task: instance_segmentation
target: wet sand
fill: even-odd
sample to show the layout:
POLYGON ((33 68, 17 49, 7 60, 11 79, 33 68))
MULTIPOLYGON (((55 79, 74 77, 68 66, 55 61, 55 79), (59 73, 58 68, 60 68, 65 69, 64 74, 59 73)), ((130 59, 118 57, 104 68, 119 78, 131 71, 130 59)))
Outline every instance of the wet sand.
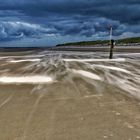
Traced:
MULTIPOLYGON (((79 140, 102 140, 106 139, 111 140, 136 140, 140 139, 140 105, 139 86, 139 55, 123 55, 126 59, 126 62, 106 62, 102 60, 104 62, 65 62, 57 56, 56 52, 52 54, 46 51, 47 52, 31 53, 26 56, 26 52, 20 56, 12 53, 11 57, 8 57, 3 53, 4 58, 0 60, 1 65, 0 68, 0 77, 5 76, 23 76, 31 75, 33 76, 37 74, 51 76, 53 77, 54 82, 39 83, 40 79, 37 83, 5 83, 1 81, 0 86, 0 140, 79 140), (113 78, 118 75, 118 79, 111 85, 113 78), (58 61, 50 59, 50 55, 56 57, 58 61), (124 78, 125 82, 117 85, 120 80, 124 78), (40 58, 40 61, 31 61, 31 58, 34 59, 40 58), (14 63, 10 60, 16 60, 14 63), (102 77, 99 80, 97 76, 102 77), (25 59, 27 61, 20 61, 25 59), (123 69, 116 69, 121 67, 123 69), (82 71, 75 71, 79 69, 82 71), (133 87, 136 89, 131 89, 133 87)), ((64 52, 62 57, 66 59, 71 58, 75 58, 79 59, 83 57, 85 58, 93 57, 94 59, 99 57, 101 58, 100 54, 83 54, 71 54, 64 52)), ((122 55, 118 54, 114 57, 120 58, 122 55)), ((101 57, 103 58, 107 56, 107 55, 101 57)))
POLYGON ((1 91, 0 98, 0 139, 3 140, 61 140, 74 140, 78 139, 83 140, 87 140, 96 139, 101 140, 105 139, 114 140, 128 140, 130 139, 135 140, 140 139, 140 102, 134 99, 121 94, 117 90, 113 89, 112 93, 110 93, 106 90, 104 95, 97 95, 93 93, 89 97, 86 88, 78 93, 69 85, 64 85, 68 87, 64 89, 59 85, 57 83, 54 87, 54 85, 49 86, 46 91, 41 92, 31 92, 33 87, 25 85, 23 86, 4 86, 0 87, 1 91))

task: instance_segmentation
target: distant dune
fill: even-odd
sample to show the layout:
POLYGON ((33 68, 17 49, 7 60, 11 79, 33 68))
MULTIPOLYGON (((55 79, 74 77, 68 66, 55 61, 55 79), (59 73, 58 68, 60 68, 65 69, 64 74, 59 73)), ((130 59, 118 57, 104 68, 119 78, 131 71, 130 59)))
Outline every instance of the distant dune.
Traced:
MULTIPOLYGON (((75 42, 60 44, 59 44, 55 47, 64 46, 96 46, 94 47, 103 46, 108 46, 110 41, 108 40, 97 40, 95 41, 89 41, 75 42)), ((139 45, 140 47, 140 37, 136 37, 134 38, 127 38, 123 39, 115 40, 117 46, 138 46, 139 45)))
MULTIPOLYGON (((51 50, 58 51, 77 51, 86 52, 84 51, 89 52, 109 52, 110 46, 110 40, 98 40, 94 41, 88 41, 76 42, 61 44, 56 45, 56 47, 51 48, 51 50)), ((140 37, 136 37, 134 38, 127 38, 123 39, 115 40, 115 46, 114 51, 117 52, 128 52, 128 53, 130 52, 135 53, 140 52, 140 37)))

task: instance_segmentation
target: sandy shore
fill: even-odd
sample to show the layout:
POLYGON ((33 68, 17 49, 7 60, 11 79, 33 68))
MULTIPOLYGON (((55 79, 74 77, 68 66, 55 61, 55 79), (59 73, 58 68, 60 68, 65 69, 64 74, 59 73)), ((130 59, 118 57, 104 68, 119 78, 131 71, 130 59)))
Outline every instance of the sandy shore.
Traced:
POLYGON ((61 60, 58 52, 44 52, 44 51, 38 54, 38 52, 31 52, 18 53, 10 52, 1 53, 0 66, 0 140, 107 140, 140 140, 140 116, 139 83, 139 54, 124 55, 124 57, 133 58, 133 61, 129 60, 117 61, 104 61, 104 57, 96 53, 91 54, 87 53, 81 53, 75 52, 69 53, 61 52, 61 60), (62 56, 63 55, 67 58, 75 58, 80 59, 85 58, 94 59, 94 61, 86 62, 68 62, 63 61, 62 56), (42 85, 41 81, 44 80, 40 77, 34 77, 37 75, 52 77, 52 82, 46 82, 42 85), (98 61, 100 58, 103 62, 98 61), (57 55, 56 59, 53 58, 57 55))

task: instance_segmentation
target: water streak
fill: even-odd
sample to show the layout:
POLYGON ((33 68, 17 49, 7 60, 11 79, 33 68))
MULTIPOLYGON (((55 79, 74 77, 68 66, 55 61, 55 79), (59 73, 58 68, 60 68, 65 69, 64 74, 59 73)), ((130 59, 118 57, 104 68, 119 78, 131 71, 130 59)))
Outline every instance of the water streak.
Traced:
POLYGON ((1 76, 0 79, 0 83, 7 84, 38 84, 49 83, 53 82, 53 79, 51 77, 45 76, 37 76, 39 75, 32 76, 28 75, 30 76, 1 76))

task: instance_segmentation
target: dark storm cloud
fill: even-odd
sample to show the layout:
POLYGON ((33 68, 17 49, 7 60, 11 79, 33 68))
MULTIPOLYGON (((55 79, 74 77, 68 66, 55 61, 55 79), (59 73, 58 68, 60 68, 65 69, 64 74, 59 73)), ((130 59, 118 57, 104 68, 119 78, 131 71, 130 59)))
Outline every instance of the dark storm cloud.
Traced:
POLYGON ((108 29, 111 24, 113 26, 114 34, 115 36, 119 36, 126 32, 136 33, 140 33, 140 25, 139 27, 140 21, 140 0, 29 0, 6 0, 1 2, 0 7, 0 18, 2 22, 2 19, 5 24, 0 21, 0 36, 1 40, 16 38, 29 37, 40 37, 47 34, 54 34, 62 36, 68 35, 75 36, 73 35, 79 36, 83 36, 90 37, 93 35, 97 35, 102 37, 108 35, 108 29), (17 23, 17 21, 24 22, 32 25, 35 24, 39 27, 36 29, 32 27, 18 25, 14 26, 9 25, 9 21, 17 23), (5 29, 6 35, 3 33, 3 29, 5 29), (16 22, 14 17, 18 18, 16 22))
POLYGON ((39 25, 26 23, 27 22, 0 22, 0 40, 3 41, 7 41, 19 39, 24 38, 38 38, 42 37, 42 35, 50 35, 54 32, 53 31, 52 29, 48 29, 44 28, 39 25))
POLYGON ((140 1, 138 0, 123 0, 125 1, 119 0, 93 0, 50 0, 52 1, 46 0, 29 0, 31 1, 25 0, 20 0, 22 1, 16 0, 12 0, 14 1, 8 0, 4 0, 6 1, 1 2, 0 9, 3 10, 16 10, 20 12, 24 13, 31 16, 43 16, 47 17, 50 13, 62 15, 62 16, 65 15, 73 16, 75 14, 82 15, 86 15, 104 17, 115 20, 118 20, 122 22, 122 23, 126 23, 131 24, 131 22, 136 24, 140 22, 140 1))
POLYGON ((89 37, 90 37, 94 34, 100 32, 108 31, 109 25, 113 25, 115 31, 116 30, 119 28, 120 28, 120 23, 118 21, 114 21, 103 18, 95 18, 93 19, 89 19, 91 20, 87 19, 86 20, 78 19, 80 20, 73 19, 65 21, 61 21, 57 23, 58 22, 54 23, 51 23, 51 24, 61 35, 65 35, 69 34, 74 35, 81 35, 81 36, 83 35, 89 37))

